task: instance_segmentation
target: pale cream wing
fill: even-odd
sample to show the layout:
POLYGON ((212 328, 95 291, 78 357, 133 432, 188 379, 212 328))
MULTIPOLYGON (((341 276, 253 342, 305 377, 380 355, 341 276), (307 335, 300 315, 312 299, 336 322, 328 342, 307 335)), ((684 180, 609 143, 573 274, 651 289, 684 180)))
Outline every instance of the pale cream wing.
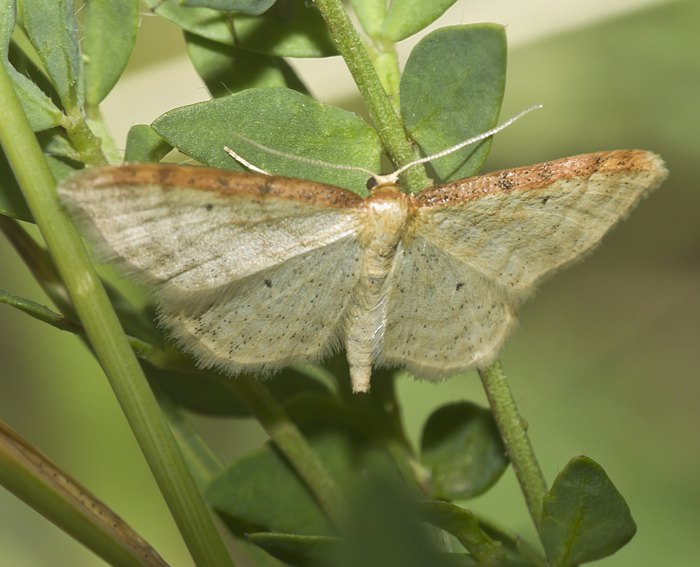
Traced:
POLYGON ((585 253, 648 192, 660 185, 667 173, 660 158, 646 151, 615 151, 589 154, 463 180, 424 191, 415 198, 417 208, 401 242, 388 292, 384 338, 378 356, 381 364, 404 366, 419 377, 438 378, 492 362, 515 322, 514 310, 539 278, 585 253))
POLYGON ((158 300, 160 320, 177 343, 196 356, 202 366, 214 366, 233 374, 245 371, 273 371, 294 362, 314 362, 340 345, 340 321, 358 278, 357 207, 363 199, 342 189, 305 181, 198 168, 157 165, 143 165, 95 169, 70 179, 59 189, 62 199, 81 222, 87 233, 98 241, 106 259, 112 259, 154 286, 158 300))
POLYGON ((232 282, 254 275, 295 257, 326 246, 355 233, 357 224, 355 208, 363 199, 349 191, 313 182, 204 168, 157 164, 140 165, 94 168, 72 177, 59 188, 60 196, 91 239, 97 243, 103 260, 115 262, 140 279, 154 285, 163 301, 176 302, 206 301, 232 282))
POLYGON ((524 297, 539 278, 579 257, 598 243, 604 234, 632 208, 646 194, 660 185, 667 175, 663 161, 653 153, 635 149, 587 154, 462 180, 428 190, 417 196, 418 210, 411 230, 475 270, 514 297, 524 297))
POLYGON ((271 372, 297 362, 316 362, 340 347, 341 323, 353 288, 357 285, 359 273, 357 240, 352 236, 347 236, 330 244, 293 257, 230 284, 208 303, 174 304, 163 302, 160 309, 160 320, 170 331, 170 335, 186 350, 194 354, 204 367, 214 366, 232 374, 248 371, 271 372))
POLYGON ((468 369, 479 364, 484 365, 495 359, 499 348, 514 323, 513 311, 506 293, 477 270, 419 236, 402 241, 398 248, 393 270, 387 283, 386 316, 382 341, 378 344, 377 361, 380 366, 403 366, 419 378, 440 379, 468 369))

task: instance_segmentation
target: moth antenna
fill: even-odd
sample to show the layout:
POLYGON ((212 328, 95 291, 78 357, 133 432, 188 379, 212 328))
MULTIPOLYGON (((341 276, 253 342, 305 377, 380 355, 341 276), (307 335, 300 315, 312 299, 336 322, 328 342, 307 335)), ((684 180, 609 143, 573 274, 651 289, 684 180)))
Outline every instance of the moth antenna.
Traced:
POLYGON ((232 149, 227 146, 224 146, 224 150, 232 157, 241 164, 249 170, 269 176, 274 174, 267 171, 252 164, 246 160, 232 149))
MULTIPOLYGON (((374 178, 376 174, 370 170, 357 166, 330 163, 322 160, 290 154, 267 146, 238 133, 234 133, 233 135, 267 153, 300 162, 329 168, 338 170, 362 172, 369 175, 374 178)), ((268 175, 272 175, 271 173, 250 163, 229 147, 225 145, 224 150, 240 163, 249 169, 256 172, 268 175)))
POLYGON ((396 182, 399 175, 410 167, 444 157, 472 144, 490 137, 506 128, 525 115, 534 110, 542 108, 542 104, 537 104, 529 107, 497 126, 493 128, 434 154, 415 160, 401 167, 392 173, 382 176, 375 176, 383 182, 388 183, 396 182))

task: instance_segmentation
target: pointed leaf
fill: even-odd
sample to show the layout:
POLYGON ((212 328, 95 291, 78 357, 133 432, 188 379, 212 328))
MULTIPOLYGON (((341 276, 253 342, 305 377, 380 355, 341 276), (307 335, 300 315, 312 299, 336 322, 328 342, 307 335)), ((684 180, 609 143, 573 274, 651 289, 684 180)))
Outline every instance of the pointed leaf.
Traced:
POLYGON ((429 1, 421 0, 392 0, 389 11, 383 23, 382 36, 387 39, 396 42, 406 38, 425 28, 443 14, 457 0, 433 0, 429 1))
POLYGON ((64 107, 70 109, 79 106, 82 95, 80 91, 80 57, 78 35, 78 30, 73 0, 23 0, 20 6, 24 27, 41 60, 64 107))
POLYGON ((231 147, 253 164, 276 174, 313 180, 333 184, 366 194, 366 173, 334 170, 324 165, 304 163, 293 159, 281 157, 253 146, 234 135, 237 133, 275 150, 297 156, 311 158, 337 164, 360 166, 372 171, 378 171, 381 146, 375 130, 353 113, 321 103, 290 89, 273 88, 269 89, 251 89, 229 96, 172 110, 157 119, 153 124, 155 131, 177 149, 204 164, 225 169, 243 169, 223 149, 224 145, 231 147))
POLYGON ((544 501, 540 534, 550 562, 556 567, 569 567, 596 560, 610 555, 625 545, 635 535, 636 527, 626 503, 600 465, 582 455, 571 460, 557 477, 544 501))
POLYGON ((422 519, 442 529, 456 537, 461 544, 483 565, 500 565, 506 556, 505 551, 501 543, 492 539, 482 530, 476 517, 470 512, 448 502, 434 501, 419 502, 419 509, 422 519))
POLYGON ((488 410, 470 402, 459 402, 440 407, 429 418, 423 430, 421 442, 421 460, 431 471, 432 489, 434 497, 447 500, 469 498, 484 492, 498 480, 508 465, 505 449, 492 413, 488 410))
POLYGON ((245 536, 248 540, 261 548, 274 557, 291 566, 314 566, 321 567, 329 564, 330 558, 336 555, 339 542, 338 538, 329 536, 305 535, 261 532, 245 536))
POLYGON ((86 103, 95 105, 102 101, 111 90, 125 69, 135 43, 139 20, 139 0, 93 0, 86 3, 81 13, 83 35, 82 44, 85 60, 86 103))
POLYGON ((229 14, 207 8, 182 6, 179 0, 145 0, 146 5, 155 13, 171 21, 185 30, 208 39, 228 45, 235 45, 242 49, 283 57, 322 57, 336 54, 325 25, 318 11, 312 4, 308 5, 304 0, 292 0, 275 4, 271 9, 258 16, 238 15, 233 17, 229 14), (232 32, 232 24, 235 36, 232 32))
MULTIPOLYGON (((503 27, 493 24, 477 24, 441 28, 422 39, 411 52, 401 79, 401 111, 407 131, 418 144, 425 155, 436 153, 493 127, 497 121, 505 88, 506 42, 503 27)), ((467 177, 476 173, 488 155, 490 139, 431 162, 432 167, 442 181, 467 177)))
POLYGON ((76 323, 67 319, 60 314, 55 312, 47 307, 27 298, 20 297, 0 289, 0 303, 12 306, 36 319, 49 324, 61 330, 65 330, 77 334, 82 333, 82 327, 76 323))
POLYGON ((217 42, 186 32, 185 37, 190 58, 198 73, 202 78, 213 97, 220 97, 247 89, 267 87, 288 87, 303 93, 308 91, 288 63, 282 58, 243 50, 217 42))
POLYGON ((388 6, 386 0, 350 0, 353 9, 364 31, 371 37, 381 37, 381 32, 388 6))
POLYGON ((17 183, 13 173, 6 159, 4 152, 0 148, 0 214, 33 223, 33 219, 23 195, 17 183))
POLYGON ((172 148, 163 138, 156 133, 150 125, 142 124, 138 124, 131 127, 128 133, 124 160, 128 163, 154 163, 158 162, 170 152, 172 148))
POLYGON ((210 8, 215 10, 226 11, 233 11, 253 15, 257 15, 261 14, 270 8, 277 0, 182 0, 182 4, 186 6, 197 6, 210 8))
POLYGON ((54 128, 37 133, 37 138, 45 154, 58 158, 66 158, 75 162, 80 162, 80 154, 75 150, 67 136, 64 129, 60 128, 54 128))
MULTIPOLYGON (((224 417, 250 417, 250 411, 239 400, 228 385, 229 380, 249 379, 245 376, 233 378, 212 371, 198 370, 191 368, 184 368, 180 371, 172 369, 163 369, 148 365, 143 365, 148 379, 158 386, 159 390, 169 397, 175 404, 190 411, 205 415, 224 417)), ((320 396, 328 394, 328 390, 318 381, 307 375, 290 368, 288 368, 265 384, 275 400, 281 402, 305 392, 312 392, 320 396)))
POLYGON ((62 118, 62 113, 53 103, 49 97, 34 83, 15 69, 8 59, 10 40, 15 27, 16 15, 16 0, 0 0, 0 63, 5 65, 11 77, 19 99, 34 131, 41 131, 61 124, 62 118))
MULTIPOLYGON (((234 533, 261 531, 269 531, 307 535, 329 535, 333 533, 331 525, 303 483, 285 459, 271 444, 267 443, 261 448, 236 461, 207 488, 206 498, 234 533)), ((341 489, 347 490, 372 471, 383 471, 392 470, 393 466, 382 451, 368 443, 367 439, 345 428, 326 423, 302 429, 312 448, 341 489)))

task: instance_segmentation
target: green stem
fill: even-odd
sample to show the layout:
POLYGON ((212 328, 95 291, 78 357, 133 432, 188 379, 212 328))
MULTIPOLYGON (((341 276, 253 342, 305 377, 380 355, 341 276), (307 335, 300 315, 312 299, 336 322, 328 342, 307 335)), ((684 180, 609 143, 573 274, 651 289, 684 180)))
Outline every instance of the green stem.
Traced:
POLYGON ((0 66, 0 142, 50 252, 84 326, 89 339, 179 528, 197 564, 204 566, 229 566, 233 564, 220 536, 153 395, 77 232, 58 202, 55 192, 55 182, 13 88, 5 67, 0 66))
POLYGON ((527 433, 525 424, 518 410, 500 362, 497 361, 487 368, 479 370, 481 379, 508 453, 509 458, 515 472, 532 518, 537 528, 540 527, 543 503, 547 490, 547 485, 535 455, 527 433))
POLYGON ((400 108, 400 73, 398 55, 395 45, 392 41, 382 40, 375 38, 374 42, 366 47, 371 58, 374 67, 383 86, 389 97, 394 108, 399 112, 400 108))
MULTIPOLYGON (((316 0, 315 4, 321 12, 336 47, 344 59, 356 83, 387 152, 395 166, 400 166, 410 162, 414 159, 413 149, 406 136, 401 119, 396 112, 387 93, 383 87, 363 42, 351 22, 340 0, 316 0)), ((424 168, 417 166, 411 168, 401 176, 404 188, 411 192, 418 192, 430 184, 424 168)))
POLYGON ((194 477, 195 481, 203 492, 213 479, 223 471, 224 466, 220 459, 214 454, 189 421, 182 408, 165 395, 158 397, 161 409, 165 416, 194 477))
POLYGON ((343 509, 343 498, 335 482, 296 426, 283 409, 264 386, 248 378, 243 377, 228 381, 229 386, 233 392, 248 408, 265 430, 280 451, 284 454, 316 499, 328 517, 335 525, 339 525, 343 509))
POLYGON ((0 484, 111 565, 121 567, 168 567, 166 563, 149 544, 109 508, 32 446, 4 423, 0 421, 0 484))

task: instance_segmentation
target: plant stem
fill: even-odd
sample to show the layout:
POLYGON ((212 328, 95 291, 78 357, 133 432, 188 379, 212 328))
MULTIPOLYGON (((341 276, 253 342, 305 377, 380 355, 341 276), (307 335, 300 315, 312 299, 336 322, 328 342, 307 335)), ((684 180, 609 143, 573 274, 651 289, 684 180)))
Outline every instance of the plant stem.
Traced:
POLYGON ((60 206, 56 197, 54 180, 13 88, 5 67, 0 66, 0 141, 37 224, 55 261, 59 273, 63 279, 95 352, 189 549, 196 563, 203 566, 229 566, 233 564, 201 495, 189 471, 154 397, 76 230, 60 206))
POLYGON ((150 545, 108 507, 5 424, 0 421, 0 484, 111 565, 119 567, 169 567, 166 563, 150 545))
MULTIPOLYGON (((344 59, 356 83, 387 152, 395 166, 400 166, 410 162, 414 159, 413 149, 406 136, 403 125, 382 85, 363 42, 351 22, 340 0, 316 0, 315 4, 321 12, 336 47, 344 59)), ((404 188, 411 192, 418 192, 430 184, 423 167, 412 167, 402 177, 404 188)))
POLYGON ((333 479, 329 474, 314 451, 308 444, 302 434, 283 409, 264 386, 245 376, 228 382, 229 386, 233 392, 248 408, 269 435, 271 439, 288 460, 317 500, 328 517, 337 527, 343 510, 343 498, 333 479))
POLYGON ((544 498, 547 491, 546 482, 536 458, 525 427, 524 422, 519 412, 500 363, 497 361, 487 368, 479 370, 481 379, 508 453, 508 455, 515 472, 535 526, 539 529, 544 498))

